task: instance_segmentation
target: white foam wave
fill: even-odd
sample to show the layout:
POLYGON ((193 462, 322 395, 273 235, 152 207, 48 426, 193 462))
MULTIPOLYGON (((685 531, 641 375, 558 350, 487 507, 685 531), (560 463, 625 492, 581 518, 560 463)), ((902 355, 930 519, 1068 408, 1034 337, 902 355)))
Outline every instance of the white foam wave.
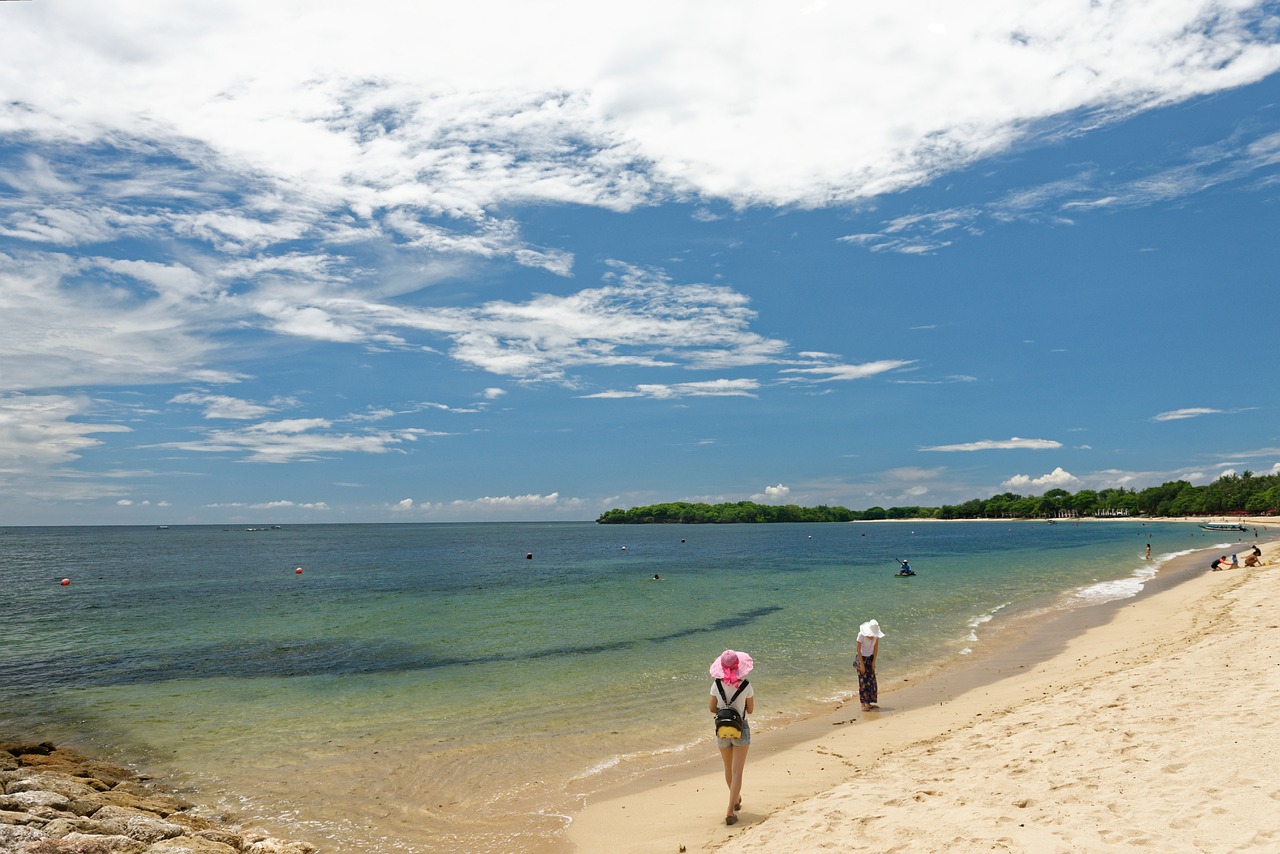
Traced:
POLYGON ((1191 554, 1194 550, 1188 550, 1162 554, 1149 561, 1145 561, 1126 578, 1100 582, 1080 588, 1071 592, 1070 596, 1072 604, 1099 604, 1135 596, 1144 588, 1146 583, 1156 576, 1163 565, 1174 558, 1191 554))
MULTIPOLYGON (((979 639, 977 631, 978 628, 994 619, 997 614, 1002 610, 1013 603, 1007 602, 995 607, 990 611, 972 618, 967 624, 971 632, 963 639, 968 643, 976 643, 979 639)), ((972 654, 972 647, 966 647, 959 652, 962 655, 972 654)))
POLYGON ((677 754, 699 746, 703 741, 693 741, 685 744, 677 745, 650 751, 643 751, 624 754, 617 754, 593 765, 571 778, 571 782, 577 782, 597 776, 632 760, 671 754, 677 754))

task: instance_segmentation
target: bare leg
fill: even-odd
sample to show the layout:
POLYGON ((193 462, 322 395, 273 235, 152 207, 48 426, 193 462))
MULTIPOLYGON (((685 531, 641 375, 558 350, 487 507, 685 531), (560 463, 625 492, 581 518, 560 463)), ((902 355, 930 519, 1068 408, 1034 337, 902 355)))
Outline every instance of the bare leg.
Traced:
POLYGON ((721 753, 725 768, 726 783, 729 789, 729 796, 726 819, 733 818, 736 822, 736 814, 741 802, 741 791, 744 768, 749 748, 748 746, 736 746, 728 748, 722 748, 721 753))
POLYGON ((724 767, 726 786, 731 789, 732 787, 732 771, 734 748, 729 746, 728 748, 718 748, 721 754, 724 767))

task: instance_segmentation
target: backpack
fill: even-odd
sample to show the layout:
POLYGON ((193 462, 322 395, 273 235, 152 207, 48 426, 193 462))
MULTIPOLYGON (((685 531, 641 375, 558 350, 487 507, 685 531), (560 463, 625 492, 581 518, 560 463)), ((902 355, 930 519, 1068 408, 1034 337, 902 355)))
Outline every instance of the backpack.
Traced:
POLYGON ((721 679, 715 680, 721 698, 725 704, 716 712, 715 721, 715 733, 718 738, 741 738, 744 727, 743 716, 731 705, 748 685, 747 679, 742 681, 732 697, 727 697, 721 679))

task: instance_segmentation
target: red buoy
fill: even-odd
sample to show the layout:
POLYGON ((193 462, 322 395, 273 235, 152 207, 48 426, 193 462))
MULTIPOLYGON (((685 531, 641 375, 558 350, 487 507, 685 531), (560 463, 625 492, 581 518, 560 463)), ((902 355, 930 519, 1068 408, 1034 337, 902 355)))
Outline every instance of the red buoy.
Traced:
POLYGON ((300 567, 299 567, 295 570, 295 574, 302 574, 304 570, 300 567))
POLYGON ((69 578, 65 578, 61 580, 61 586, 69 586, 71 582, 69 578))

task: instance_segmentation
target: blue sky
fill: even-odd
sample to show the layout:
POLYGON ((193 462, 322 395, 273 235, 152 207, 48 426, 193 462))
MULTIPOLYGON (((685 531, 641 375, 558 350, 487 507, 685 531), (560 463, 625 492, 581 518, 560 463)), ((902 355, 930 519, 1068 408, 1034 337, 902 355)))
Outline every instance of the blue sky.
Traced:
POLYGON ((862 4, 648 3, 634 11, 585 3, 380 4, 372 10, 335 2, 82 3, 37 0, 0 7, 0 525, 589 520, 608 508, 677 500, 878 506, 957 503, 998 493, 1209 482, 1227 472, 1280 472, 1276 320, 1280 315, 1280 4, 1243 2, 923 3, 871 12, 862 4))

